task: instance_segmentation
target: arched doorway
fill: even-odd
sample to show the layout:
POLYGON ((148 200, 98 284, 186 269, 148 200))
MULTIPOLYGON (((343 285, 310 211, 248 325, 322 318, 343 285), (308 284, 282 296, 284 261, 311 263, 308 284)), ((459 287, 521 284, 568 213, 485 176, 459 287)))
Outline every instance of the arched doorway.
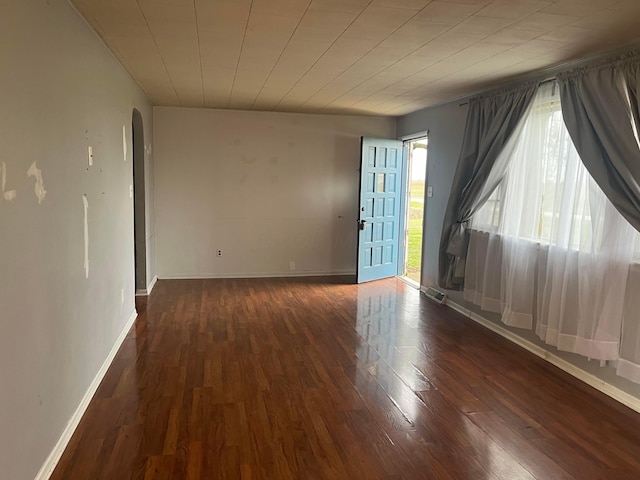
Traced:
POLYGON ((134 235, 135 281, 136 294, 147 294, 147 289, 146 240, 145 195, 145 150, 143 120, 142 116, 138 110, 134 108, 132 116, 133 160, 134 209, 134 235))

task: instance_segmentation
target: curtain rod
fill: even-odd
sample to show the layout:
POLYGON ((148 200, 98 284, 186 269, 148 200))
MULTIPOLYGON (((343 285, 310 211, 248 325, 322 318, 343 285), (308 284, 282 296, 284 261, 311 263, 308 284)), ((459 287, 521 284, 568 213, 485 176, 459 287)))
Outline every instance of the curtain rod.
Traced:
MULTIPOLYGON (((554 76, 555 77, 545 79, 545 80, 539 82, 539 85, 544 85, 542 84, 550 83, 556 81, 556 77, 554 76)), ((465 101, 467 102, 461 103, 460 102, 459 107, 464 106, 469 104, 469 101, 465 101)))

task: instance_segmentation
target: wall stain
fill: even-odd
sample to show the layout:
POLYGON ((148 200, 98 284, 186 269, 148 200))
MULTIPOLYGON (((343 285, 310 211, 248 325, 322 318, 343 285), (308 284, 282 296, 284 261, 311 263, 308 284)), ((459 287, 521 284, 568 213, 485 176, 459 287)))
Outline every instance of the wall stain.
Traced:
POLYGON ((34 188, 36 197, 38 198, 38 203, 41 204, 46 195, 47 191, 45 190, 44 185, 42 173, 41 169, 37 168, 35 160, 27 171, 27 177, 35 177, 35 186, 34 188))

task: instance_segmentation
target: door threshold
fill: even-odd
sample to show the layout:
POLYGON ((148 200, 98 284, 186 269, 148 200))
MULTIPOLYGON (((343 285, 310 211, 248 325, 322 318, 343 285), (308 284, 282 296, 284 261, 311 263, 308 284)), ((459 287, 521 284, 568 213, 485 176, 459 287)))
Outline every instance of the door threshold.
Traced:
POLYGON ((419 290, 420 288, 420 283, 408 277, 402 276, 395 277, 401 280, 411 286, 419 290))

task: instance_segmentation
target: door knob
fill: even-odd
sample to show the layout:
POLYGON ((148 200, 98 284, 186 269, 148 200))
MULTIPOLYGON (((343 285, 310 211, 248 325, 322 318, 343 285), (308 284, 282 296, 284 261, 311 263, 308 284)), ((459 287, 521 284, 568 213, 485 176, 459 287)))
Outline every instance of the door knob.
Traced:
POLYGON ((361 220, 358 222, 359 228, 359 230, 365 230, 366 226, 366 222, 365 220, 361 220))

